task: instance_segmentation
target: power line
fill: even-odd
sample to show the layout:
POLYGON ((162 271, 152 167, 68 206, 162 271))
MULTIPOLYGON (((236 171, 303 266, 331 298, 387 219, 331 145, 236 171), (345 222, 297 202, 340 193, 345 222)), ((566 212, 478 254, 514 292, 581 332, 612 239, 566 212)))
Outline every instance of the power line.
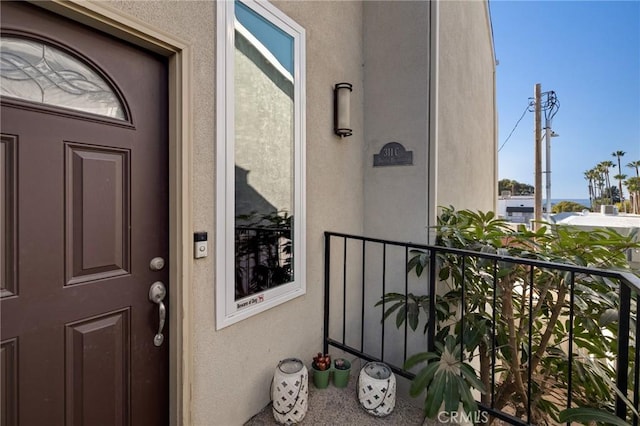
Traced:
POLYGON ((543 105, 543 110, 545 113, 545 118, 548 124, 553 118, 556 114, 560 107, 560 103, 554 91, 553 91, 543 93, 543 95, 546 95, 546 99, 543 105))
MULTIPOLYGON (((540 108, 541 112, 544 112, 547 123, 551 121, 556 114, 560 106, 560 103, 555 92, 556 91, 549 91, 547 92, 542 92, 541 95, 540 108)), ((529 111, 532 112, 534 111, 534 98, 529 98, 529 111)))
POLYGON ((521 121, 524 117, 530 106, 530 104, 527 104, 521 116, 518 120, 508 136, 499 148, 498 153, 504 146, 510 138, 514 132, 521 121))

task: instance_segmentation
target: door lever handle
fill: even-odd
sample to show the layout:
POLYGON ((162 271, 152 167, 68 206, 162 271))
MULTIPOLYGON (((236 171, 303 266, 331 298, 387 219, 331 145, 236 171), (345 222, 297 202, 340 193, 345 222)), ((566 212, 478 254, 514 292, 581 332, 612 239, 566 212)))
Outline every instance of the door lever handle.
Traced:
POLYGON ((164 340, 164 337, 162 333, 165 324, 166 316, 166 308, 163 302, 166 295, 166 288, 164 284, 159 281, 155 281, 151 286, 149 290, 149 300, 154 303, 158 304, 159 310, 159 324, 158 331, 153 340, 155 346, 161 346, 164 340))

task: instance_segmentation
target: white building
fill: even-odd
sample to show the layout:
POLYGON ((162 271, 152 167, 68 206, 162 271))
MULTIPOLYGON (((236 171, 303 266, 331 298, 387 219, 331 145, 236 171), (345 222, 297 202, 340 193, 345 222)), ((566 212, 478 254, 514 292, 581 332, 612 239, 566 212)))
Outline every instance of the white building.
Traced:
MULTIPOLYGON (((640 215, 613 213, 615 214, 594 213, 586 211, 581 214, 576 214, 557 221, 557 224, 562 225, 574 226, 586 230, 590 230, 598 228, 610 228, 615 230, 622 235, 629 235, 633 230, 640 231, 640 215)), ((635 269, 640 269, 640 249, 633 249, 630 254, 631 267, 635 269)), ((604 211, 604 207, 612 207, 610 206, 602 206, 604 211)))
POLYGON ((534 211, 535 201, 534 196, 528 195, 512 196, 509 191, 504 191, 502 195, 500 195, 497 201, 497 216, 513 223, 529 225, 530 221, 534 219, 534 211))

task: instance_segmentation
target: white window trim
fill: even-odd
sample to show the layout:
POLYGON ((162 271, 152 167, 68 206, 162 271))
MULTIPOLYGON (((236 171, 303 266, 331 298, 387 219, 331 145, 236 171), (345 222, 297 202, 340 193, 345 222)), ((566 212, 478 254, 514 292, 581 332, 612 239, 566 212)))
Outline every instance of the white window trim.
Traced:
POLYGON ((306 229, 305 166, 306 162, 305 147, 305 113, 306 109, 305 92, 305 30, 267 1, 241 0, 245 5, 293 37, 294 41, 294 223, 293 237, 294 245, 294 281, 240 300, 235 302, 235 216, 235 185, 234 154, 235 150, 234 109, 234 25, 235 17, 233 1, 217 1, 217 58, 216 103, 217 113, 216 206, 216 329, 221 329, 300 296, 306 294, 306 229), (238 303, 248 302, 245 307, 237 308, 238 303))

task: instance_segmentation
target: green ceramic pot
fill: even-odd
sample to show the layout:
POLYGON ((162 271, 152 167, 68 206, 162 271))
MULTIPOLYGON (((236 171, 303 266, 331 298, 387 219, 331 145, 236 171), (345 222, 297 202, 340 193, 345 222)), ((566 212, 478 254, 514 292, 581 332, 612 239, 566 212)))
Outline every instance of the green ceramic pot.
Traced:
POLYGON ((339 358, 334 361, 333 370, 333 382, 335 387, 339 388, 343 388, 347 387, 350 375, 351 367, 351 362, 343 358, 339 358), (342 367, 337 367, 339 366, 335 365, 340 363, 341 360, 343 364, 342 367))
POLYGON ((316 388, 320 389, 324 389, 328 387, 330 376, 331 370, 329 369, 321 371, 316 369, 312 364, 313 378, 313 382, 316 388))

